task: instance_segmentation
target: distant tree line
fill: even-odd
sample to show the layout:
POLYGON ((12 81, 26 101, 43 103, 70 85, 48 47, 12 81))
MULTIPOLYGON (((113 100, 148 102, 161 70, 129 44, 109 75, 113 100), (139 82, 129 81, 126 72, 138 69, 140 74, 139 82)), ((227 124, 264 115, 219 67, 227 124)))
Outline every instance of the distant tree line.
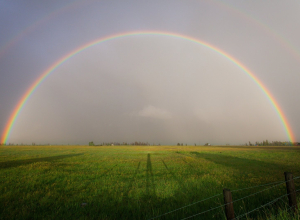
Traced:
POLYGON ((34 142, 31 143, 33 144, 23 143, 18 144, 12 143, 0 143, 0 147, 1 145, 10 146, 44 146, 59 145, 65 145, 63 144, 53 144, 47 143, 41 144, 37 144, 34 142))
MULTIPOLYGON (((151 144, 147 142, 137 142, 139 141, 131 142, 104 142, 100 144, 94 144, 93 140, 92 142, 89 142, 89 146, 112 146, 129 145, 146 146, 150 146, 151 144)), ((160 146, 160 144, 154 144, 154 143, 151 145, 156 146, 160 146)))
POLYGON ((26 144, 22 143, 21 144, 7 143, 4 143, 0 144, 1 145, 14 146, 20 146, 18 145, 23 146, 30 146, 30 144, 26 144))
MULTIPOLYGON (((177 146, 187 146, 187 144, 179 143, 178 141, 177 146)), ((211 144, 207 143, 205 143, 204 146, 211 146, 211 144)), ((194 146, 197 146, 196 142, 195 144, 194 142, 194 146)), ((202 145, 197 145, 200 146, 202 145)))
POLYGON ((296 146, 300 145, 300 143, 299 142, 295 142, 285 141, 286 142, 279 141, 274 141, 270 142, 267 140, 263 140, 265 141, 259 142, 251 143, 249 140, 249 144, 247 143, 244 145, 249 146, 247 145, 252 146, 296 146))
MULTIPOLYGON (((267 140, 263 140, 262 142, 255 141, 257 142, 253 143, 250 141, 247 143, 245 143, 245 146, 300 146, 300 142, 280 141, 273 141, 271 142, 267 140)), ((125 145, 148 146, 160 146, 160 144, 154 144, 156 143, 151 144, 148 142, 142 142, 138 141, 132 142, 104 142, 100 144, 94 144, 94 142, 92 140, 90 143, 89 141, 89 146, 108 146, 117 145, 115 146, 125 145)), ((20 143, 22 144, 6 143, 0 143, 0 145, 17 146, 28 146, 33 145, 31 146, 39 145, 37 146, 65 145, 63 144, 52 144, 48 143, 44 144, 36 144, 34 141, 32 144, 20 143)), ((177 143, 177 146, 187 146, 187 144, 179 143, 177 143)), ((204 146, 210 146, 210 144, 206 142, 204 146)), ((231 144, 227 144, 225 145, 229 145, 231 144)), ((193 145, 197 146, 196 144, 193 145)))

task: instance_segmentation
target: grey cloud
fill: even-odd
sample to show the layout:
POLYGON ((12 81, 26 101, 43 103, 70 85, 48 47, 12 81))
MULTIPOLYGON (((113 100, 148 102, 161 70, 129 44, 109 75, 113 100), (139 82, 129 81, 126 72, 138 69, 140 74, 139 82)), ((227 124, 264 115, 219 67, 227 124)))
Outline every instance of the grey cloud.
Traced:
POLYGON ((149 105, 145 107, 140 111, 138 113, 139 116, 152 118, 163 119, 171 119, 173 117, 171 112, 167 111, 167 110, 152 106, 153 105, 149 105))

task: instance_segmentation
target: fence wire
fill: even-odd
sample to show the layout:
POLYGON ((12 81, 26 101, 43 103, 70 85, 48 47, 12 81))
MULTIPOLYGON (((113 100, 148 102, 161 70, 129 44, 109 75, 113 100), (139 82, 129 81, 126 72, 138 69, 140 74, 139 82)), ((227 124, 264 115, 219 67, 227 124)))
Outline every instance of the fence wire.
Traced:
POLYGON ((232 201, 232 203, 239 201, 252 196, 268 190, 280 185, 286 182, 284 182, 283 180, 283 182, 275 185, 271 187, 269 187, 267 188, 262 190, 255 193, 253 193, 244 197, 240 198, 236 200, 232 201))
MULTIPOLYGON (((278 215, 279 214, 281 213, 277 213, 274 217, 274 215, 270 216, 272 217, 267 219, 271 220, 274 219, 275 217, 275 220, 278 215)), ((285 212, 288 212, 294 207, 296 206, 292 206, 289 208, 281 211, 285 212)), ((287 205, 289 204, 285 203, 286 206, 289 206, 287 205)))
MULTIPOLYGON (((233 190, 230 192, 236 192, 250 189, 255 188, 266 186, 275 184, 279 183, 277 184, 281 183, 285 183, 287 181, 279 181, 275 182, 265 184, 259 185, 258 185, 251 187, 239 189, 233 190)), ((293 178, 294 180, 300 178, 300 176, 295 177, 293 178)))
POLYGON ((212 208, 208 210, 204 211, 200 213, 198 213, 194 215, 181 219, 183 220, 190 219, 191 218, 205 213, 219 208, 223 207, 228 204, 230 204, 231 203, 227 203, 227 204, 221 205, 214 208, 212 208))
MULTIPOLYGON (((284 197, 289 195, 293 193, 295 192, 292 192, 292 193, 286 194, 282 196, 278 197, 270 202, 263 205, 250 211, 239 216, 234 219, 238 219, 253 212, 257 210, 273 203, 284 197)), ((296 192, 300 191, 300 190, 296 190, 295 193, 296 192)))
POLYGON ((218 194, 217 194, 208 198, 198 201, 188 205, 182 207, 171 211, 158 216, 154 217, 148 220, 150 220, 155 219, 171 213, 172 213, 181 209, 184 209, 185 208, 196 204, 202 202, 216 197, 222 195, 222 193, 218 194))
MULTIPOLYGON (((231 191, 232 192, 236 192, 250 189, 255 188, 271 185, 273 186, 267 188, 260 191, 241 198, 233 201, 231 203, 233 203, 244 199, 270 189, 280 185, 287 182, 298 179, 300 178, 300 176, 296 176, 298 177, 293 177, 293 179, 286 181, 280 181, 264 184, 246 188, 239 189, 231 191), (275 185, 272 184, 277 184, 275 185)), ((147 220, 151 220, 156 219, 169 214, 185 208, 205 201, 216 197, 221 195, 224 193, 220 193, 215 195, 196 202, 190 204, 176 209, 165 213, 154 217, 147 220)), ((191 218, 208 212, 225 206, 230 203, 227 203, 207 210, 188 217, 181 219, 183 220, 191 218)), ((243 216, 252 212, 265 206, 266 206, 274 201, 276 201, 290 194, 286 194, 282 196, 281 196, 270 202, 245 214, 241 215, 243 216)), ((236 219, 239 217, 241 217, 242 216, 238 216, 236 219)), ((295 191, 298 192, 299 190, 295 191)))
POLYGON ((275 182, 264 184, 251 187, 234 190, 231 191, 231 192, 235 192, 242 191, 250 189, 257 188, 270 185, 277 184, 278 183, 278 184, 286 182, 284 181, 279 181, 277 182, 275 182))
POLYGON ((262 192, 270 189, 280 185, 284 183, 289 182, 296 179, 300 178, 300 176, 296 177, 298 178, 294 178, 290 180, 286 181, 282 181, 282 182, 268 188, 264 189, 260 191, 249 195, 233 201, 232 203, 239 201, 254 195, 258 194, 262 192))

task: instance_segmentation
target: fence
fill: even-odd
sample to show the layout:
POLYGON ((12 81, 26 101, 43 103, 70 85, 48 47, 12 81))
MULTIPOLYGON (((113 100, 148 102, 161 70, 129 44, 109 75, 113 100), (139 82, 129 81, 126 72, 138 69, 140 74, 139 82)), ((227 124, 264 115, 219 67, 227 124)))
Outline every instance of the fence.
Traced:
POLYGON ((237 220, 249 215, 251 213, 265 207, 273 204, 278 201, 284 199, 282 198, 287 197, 289 202, 289 208, 285 211, 292 211, 292 214, 297 213, 298 209, 296 195, 296 193, 300 191, 300 189, 296 190, 295 185, 293 181, 300 178, 300 176, 293 177, 292 173, 286 172, 284 173, 285 181, 281 181, 269 183, 241 189, 234 190, 232 191, 228 189, 223 189, 223 193, 218 194, 190 204, 179 208, 151 218, 150 220, 166 217, 170 214, 202 202, 215 198, 219 196, 223 195, 224 200, 224 204, 217 206, 187 217, 186 217, 181 220, 190 219, 218 209, 223 208, 225 209, 225 213, 227 220, 237 220), (253 209, 245 213, 239 215, 235 217, 234 207, 234 203, 243 200, 247 198, 258 194, 270 189, 286 183, 286 191, 287 193, 276 198, 271 201, 253 209), (260 187, 264 187, 265 186, 270 186, 270 187, 240 198, 233 201, 232 198, 232 192, 244 191, 245 190, 252 189, 260 187))

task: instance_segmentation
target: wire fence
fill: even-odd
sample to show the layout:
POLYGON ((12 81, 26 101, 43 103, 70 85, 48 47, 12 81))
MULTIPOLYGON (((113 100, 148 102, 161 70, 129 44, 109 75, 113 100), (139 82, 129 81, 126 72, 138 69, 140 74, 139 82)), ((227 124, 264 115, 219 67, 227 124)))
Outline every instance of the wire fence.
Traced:
POLYGON ((218 194, 217 194, 213 196, 207 198, 196 202, 190 204, 179 208, 168 212, 158 216, 154 217, 148 220, 151 220, 156 219, 169 214, 177 211, 191 206, 205 201, 216 197, 222 195, 222 193, 218 194))
MULTIPOLYGON (((289 213, 291 209, 292 209, 296 206, 294 205, 295 206, 291 206, 288 208, 283 209, 285 210, 281 210, 284 211, 285 213, 289 213)), ((278 215, 279 214, 283 214, 279 212, 276 214, 271 216, 271 218, 269 218, 270 220, 274 219, 275 216, 275 220, 278 215)), ((289 205, 285 203, 286 207, 289 205)), ((295 191, 298 192, 300 191, 300 190, 295 191)))
MULTIPOLYGON (((217 209, 225 207, 227 205, 238 202, 255 195, 259 194, 263 192, 279 186, 283 184, 300 178, 300 176, 297 176, 290 180, 284 181, 280 181, 268 183, 240 189, 233 190, 230 192, 237 192, 267 186, 272 186, 267 188, 251 194, 235 200, 229 203, 225 203, 225 204, 214 207, 198 213, 184 218, 182 220, 190 219, 195 217, 209 212, 217 209)), ((183 209, 200 203, 217 197, 223 195, 223 193, 221 193, 195 202, 187 205, 162 214, 149 219, 150 220, 156 219, 165 216, 183 209)), ((290 195, 291 193, 287 194, 285 194, 276 198, 271 201, 260 206, 236 217, 234 219, 238 220, 239 219, 250 214, 251 213, 269 205, 271 205, 285 197, 290 195)), ((292 209, 294 207, 290 207, 287 211, 292 209)), ((300 189, 295 191, 295 192, 299 192, 300 190, 300 189)))
MULTIPOLYGON (((248 212, 243 214, 236 217, 235 219, 239 219, 245 216, 246 216, 251 213, 264 207, 270 205, 274 203, 280 199, 287 196, 291 194, 290 192, 290 194, 286 194, 276 198, 276 199, 273 200, 263 205, 259 206, 259 207, 252 210, 248 212)), ((300 190, 298 190, 295 192, 299 191, 300 191, 300 190)))

